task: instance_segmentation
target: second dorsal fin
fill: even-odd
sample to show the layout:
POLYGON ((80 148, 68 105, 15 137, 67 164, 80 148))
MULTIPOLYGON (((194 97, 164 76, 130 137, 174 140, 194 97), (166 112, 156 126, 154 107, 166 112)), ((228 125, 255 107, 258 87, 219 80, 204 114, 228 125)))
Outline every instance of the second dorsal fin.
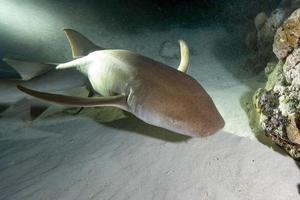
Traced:
POLYGON ((178 68, 179 71, 186 73, 188 69, 189 65, 189 49, 185 41, 183 40, 179 40, 181 56, 181 60, 179 65, 178 68))
POLYGON ((66 35, 71 47, 72 53, 73 58, 79 58, 85 56, 94 51, 101 50, 105 49, 96 45, 80 33, 74 30, 70 29, 64 29, 64 31, 66 35))

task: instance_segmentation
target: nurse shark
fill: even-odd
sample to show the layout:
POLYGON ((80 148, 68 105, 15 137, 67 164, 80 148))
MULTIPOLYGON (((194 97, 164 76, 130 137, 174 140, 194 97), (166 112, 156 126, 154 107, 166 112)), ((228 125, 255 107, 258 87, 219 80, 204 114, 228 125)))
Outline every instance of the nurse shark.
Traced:
POLYGON ((100 97, 78 97, 44 92, 35 90, 20 85, 16 86, 19 90, 37 98, 59 104, 78 107, 103 107, 105 106, 116 107, 131 113, 143 121, 149 124, 170 130, 177 133, 194 137, 201 137, 210 135, 222 129, 225 123, 217 109, 211 98, 199 83, 190 76, 186 74, 189 63, 189 50, 187 45, 183 40, 179 40, 181 55, 181 60, 177 70, 171 67, 147 57, 128 50, 118 49, 104 49, 96 45, 79 33, 70 29, 64 29, 70 43, 74 60, 55 66, 59 70, 75 68, 88 77, 92 90, 101 95, 100 97))

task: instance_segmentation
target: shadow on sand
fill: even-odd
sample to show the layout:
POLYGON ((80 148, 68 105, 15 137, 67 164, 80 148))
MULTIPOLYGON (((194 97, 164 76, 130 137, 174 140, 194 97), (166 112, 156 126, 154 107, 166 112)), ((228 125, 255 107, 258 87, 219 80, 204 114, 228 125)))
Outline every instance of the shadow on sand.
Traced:
POLYGON ((162 140, 170 142, 181 142, 189 140, 191 137, 172 132, 168 130, 154 126, 153 126, 142 121, 133 115, 129 113, 126 113, 127 118, 123 118, 112 122, 105 123, 101 122, 105 125, 116 129, 129 131, 134 133, 143 135, 162 140))
POLYGON ((215 41, 215 48, 212 50, 215 56, 223 65, 226 70, 232 74, 234 78, 242 84, 247 86, 250 90, 241 95, 239 100, 241 106, 247 115, 249 124, 258 141, 265 145, 272 148, 275 152, 288 156, 286 152, 280 147, 271 141, 259 128, 259 116, 256 111, 253 102, 252 98, 259 87, 264 87, 266 79, 264 75, 264 71, 257 71, 257 69, 252 69, 245 65, 246 60, 253 55, 253 52, 249 51, 244 43, 244 37, 236 33, 231 33, 228 37, 227 33, 223 38, 221 38, 215 41), (239 59, 239 61, 232 61, 239 59))
POLYGON ((95 122, 114 129, 121 130, 150 137, 169 142, 183 142, 191 139, 191 137, 184 135, 179 134, 165 129, 148 124, 139 119, 131 113, 123 111, 117 108, 109 107, 100 107, 96 108, 85 108, 78 113, 78 108, 70 108, 56 114, 48 116, 52 118, 56 116, 62 115, 67 116, 65 115, 82 116, 91 119, 95 122))

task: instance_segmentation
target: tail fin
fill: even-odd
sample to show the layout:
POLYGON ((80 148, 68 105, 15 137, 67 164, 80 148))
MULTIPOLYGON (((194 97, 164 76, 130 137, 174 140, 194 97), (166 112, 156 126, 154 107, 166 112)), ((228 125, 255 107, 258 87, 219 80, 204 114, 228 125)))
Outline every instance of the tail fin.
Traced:
POLYGON ((189 63, 189 49, 185 41, 181 40, 179 40, 181 55, 181 59, 180 63, 178 67, 178 70, 183 72, 186 73, 188 69, 189 63))
POLYGON ((55 64, 42 63, 26 61, 17 60, 15 59, 3 58, 2 60, 12 67, 12 68, 16 70, 16 71, 20 76, 22 80, 29 80, 35 77, 45 73, 54 68, 55 68, 55 64))
POLYGON ((64 31, 66 35, 71 47, 72 53, 73 58, 79 58, 85 56, 94 51, 101 50, 105 49, 96 45, 84 36, 78 32, 74 30, 70 29, 64 29, 64 31))

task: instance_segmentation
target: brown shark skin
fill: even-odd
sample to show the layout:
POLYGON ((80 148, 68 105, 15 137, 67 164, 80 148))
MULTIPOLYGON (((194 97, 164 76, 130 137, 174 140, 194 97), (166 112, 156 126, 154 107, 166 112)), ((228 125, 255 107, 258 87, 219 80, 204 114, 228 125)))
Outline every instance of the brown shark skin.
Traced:
MULTIPOLYGON (((225 122, 210 97, 197 81, 188 75, 166 65, 141 55, 136 54, 128 51, 118 51, 118 55, 127 61, 127 63, 134 67, 135 71, 127 82, 125 91, 115 90, 111 92, 116 93, 124 93, 128 97, 127 101, 128 105, 128 111, 132 113, 147 123, 168 129, 178 133, 195 137, 211 135, 224 127, 225 122)), ((112 88, 121 88, 117 86, 112 88)))

